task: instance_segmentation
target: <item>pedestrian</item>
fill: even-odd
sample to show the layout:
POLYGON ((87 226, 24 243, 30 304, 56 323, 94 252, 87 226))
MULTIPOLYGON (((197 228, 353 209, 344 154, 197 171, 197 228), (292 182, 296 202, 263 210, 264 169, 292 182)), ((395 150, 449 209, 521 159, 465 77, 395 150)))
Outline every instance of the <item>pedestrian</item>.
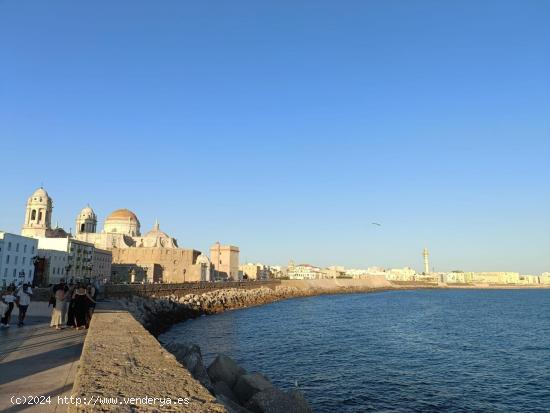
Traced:
POLYGON ((31 286, 26 282, 19 290, 17 294, 17 304, 19 311, 19 320, 18 325, 19 327, 23 326, 26 315, 27 310, 31 300, 32 292, 31 286))
POLYGON ((5 295, 1 296, 3 301, 7 306, 7 308, 4 312, 4 314, 0 321, 1 326, 6 328, 10 326, 9 322, 10 322, 12 310, 13 310, 16 299, 15 293, 15 289, 14 285, 10 285, 5 295))
POLYGON ((95 301, 88 293, 85 286, 81 283, 79 283, 76 288, 73 294, 74 307, 75 323, 75 328, 78 330, 82 329, 87 328, 87 318, 89 306, 90 303, 96 303, 95 301))
POLYGON ((71 281, 69 285, 68 293, 66 294, 65 298, 67 305, 67 312, 66 325, 69 327, 75 327, 74 313, 74 300, 71 298, 73 297, 76 286, 72 281, 72 278, 71 281))
MULTIPOLYGON (((89 285, 88 286, 87 291, 89 296, 95 301, 89 303, 88 319, 89 320, 91 320, 91 318, 95 309, 95 303, 97 299, 97 289, 94 285, 93 283, 89 285)), ((89 325, 89 321, 88 322, 89 325)))
POLYGON ((68 287, 66 286, 63 277, 58 284, 54 285, 53 290, 55 301, 54 308, 52 314, 50 326, 55 328, 57 330, 63 329, 66 321, 67 308, 66 304, 65 297, 68 291, 68 287))

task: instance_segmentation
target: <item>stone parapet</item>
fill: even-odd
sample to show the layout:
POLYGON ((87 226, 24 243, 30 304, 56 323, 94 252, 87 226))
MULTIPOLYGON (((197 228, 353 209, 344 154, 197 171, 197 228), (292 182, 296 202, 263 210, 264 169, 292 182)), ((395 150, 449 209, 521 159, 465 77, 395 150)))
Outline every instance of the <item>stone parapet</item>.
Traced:
POLYGON ((80 406, 74 403, 69 406, 69 412, 186 412, 200 413, 204 412, 221 413, 227 411, 175 358, 172 354, 165 350, 153 336, 127 311, 112 304, 101 303, 98 307, 93 317, 84 345, 72 393, 74 400, 80 400, 80 406))
POLYGON ((107 284, 101 288, 105 296, 111 298, 120 298, 133 296, 154 297, 162 297, 170 295, 179 297, 189 294, 200 294, 211 291, 226 289, 253 289, 262 287, 274 288, 281 283, 279 280, 269 280, 267 281, 251 281, 229 282, 197 282, 177 283, 155 284, 107 284))

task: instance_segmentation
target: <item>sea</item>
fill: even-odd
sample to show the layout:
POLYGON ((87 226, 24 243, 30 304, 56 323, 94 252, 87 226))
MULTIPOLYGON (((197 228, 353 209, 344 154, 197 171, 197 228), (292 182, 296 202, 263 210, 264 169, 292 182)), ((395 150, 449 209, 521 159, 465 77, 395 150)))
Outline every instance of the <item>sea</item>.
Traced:
POLYGON ((550 412, 550 290, 538 289, 492 290, 443 289, 427 290, 391 291, 373 293, 328 295, 285 300, 262 306, 229 311, 218 315, 205 316, 176 325, 160 337, 160 341, 175 340, 199 345, 206 363, 211 362, 218 353, 226 354, 250 372, 262 372, 277 386, 284 389, 299 388, 315 412, 550 412))

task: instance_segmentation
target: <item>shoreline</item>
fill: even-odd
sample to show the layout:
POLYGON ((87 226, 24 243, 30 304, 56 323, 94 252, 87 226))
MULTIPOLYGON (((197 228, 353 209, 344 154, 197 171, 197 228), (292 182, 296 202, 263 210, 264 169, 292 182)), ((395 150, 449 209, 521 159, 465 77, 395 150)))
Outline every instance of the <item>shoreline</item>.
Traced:
POLYGON ((281 284, 273 287, 259 286, 255 288, 243 289, 229 288, 179 296, 173 294, 161 295, 154 295, 150 297, 134 296, 127 298, 118 299, 122 306, 133 314, 155 338, 169 330, 173 325, 205 315, 206 316, 232 310, 254 307, 291 299, 327 295, 354 294, 364 294, 381 292, 423 290, 549 290, 550 285, 492 285, 488 284, 450 285, 405 282, 397 283, 379 279, 371 280, 356 280, 336 279, 334 280, 283 280, 281 284))

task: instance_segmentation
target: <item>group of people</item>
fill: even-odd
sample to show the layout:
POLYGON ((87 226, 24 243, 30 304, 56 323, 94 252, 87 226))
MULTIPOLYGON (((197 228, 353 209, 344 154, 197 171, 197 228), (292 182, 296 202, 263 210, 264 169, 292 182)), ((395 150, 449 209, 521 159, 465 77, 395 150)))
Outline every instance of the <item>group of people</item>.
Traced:
POLYGON ((6 328, 10 326, 11 317, 13 309, 17 306, 19 312, 18 317, 18 325, 19 327, 23 326, 27 310, 30 304, 32 294, 32 290, 30 284, 24 283, 17 288, 12 282, 7 288, 6 292, 2 295, 0 303, 0 328, 6 328))
POLYGON ((92 284, 86 284, 82 282, 72 283, 66 284, 63 278, 60 282, 52 287, 52 296, 50 299, 50 303, 53 307, 50 326, 58 330, 68 327, 72 327, 78 330, 87 328, 95 308, 96 300, 98 292, 96 286, 92 284))

